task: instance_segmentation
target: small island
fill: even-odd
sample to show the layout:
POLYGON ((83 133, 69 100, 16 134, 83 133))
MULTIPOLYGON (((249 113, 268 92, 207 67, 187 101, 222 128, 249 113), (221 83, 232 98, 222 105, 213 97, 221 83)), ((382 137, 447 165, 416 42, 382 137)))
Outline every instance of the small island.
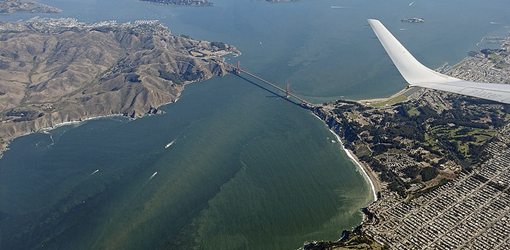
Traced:
POLYGON ((17 12, 43 13, 58 13, 63 11, 59 9, 45 4, 42 4, 32 0, 0 0, 0 14, 9 14, 17 12))
POLYGON ((425 22, 424 18, 414 17, 411 18, 403 19, 402 18, 401 22, 412 23, 423 23, 425 22))
POLYGON ((205 80, 215 76, 221 76, 227 73, 227 66, 223 58, 226 55, 239 53, 236 48, 222 42, 212 42, 196 40, 182 35, 173 35, 167 28, 157 21, 140 21, 119 24, 114 21, 86 24, 71 18, 53 19, 34 18, 27 21, 0 24, 0 152, 4 151, 11 140, 22 135, 53 127, 63 123, 113 115, 122 115, 134 118, 156 113, 161 105, 177 101, 185 86, 190 83, 205 80))
POLYGON ((212 2, 210 2, 207 0, 139 0, 141 1, 157 3, 164 4, 173 5, 192 6, 212 6, 212 2))

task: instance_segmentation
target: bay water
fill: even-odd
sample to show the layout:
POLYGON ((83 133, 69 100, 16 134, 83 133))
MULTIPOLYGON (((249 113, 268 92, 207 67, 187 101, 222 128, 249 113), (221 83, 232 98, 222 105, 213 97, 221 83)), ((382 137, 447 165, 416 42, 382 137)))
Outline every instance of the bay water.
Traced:
MULTIPOLYGON (((121 118, 106 118, 58 128, 46 133, 37 133, 16 139, 0 161, 0 249, 24 249, 35 248, 60 249, 295 249, 308 240, 336 240, 343 229, 350 229, 361 222, 360 209, 373 200, 370 189, 360 172, 350 161, 326 126, 309 112, 235 76, 229 75, 188 86, 177 103, 163 106, 165 113, 136 120, 121 118)), ((233 62, 240 60, 243 67, 283 86, 289 81, 292 92, 316 104, 342 98, 354 99, 388 96, 406 86, 366 23, 366 18, 379 18, 426 66, 437 67, 445 63, 455 64, 485 35, 504 32, 510 21, 508 1, 442 0, 415 1, 387 0, 305 0, 289 3, 272 4, 260 0, 216 0, 214 6, 205 8, 168 6, 132 0, 44 0, 48 4, 64 9, 58 15, 38 14, 47 17, 75 17, 84 22, 111 20, 126 22, 141 19, 159 19, 175 34, 185 34, 197 39, 226 42, 240 48, 243 56, 227 59, 233 62), (426 18, 423 24, 401 23, 401 19, 416 16, 426 18)), ((0 15, 0 22, 31 18, 36 14, 0 15)))

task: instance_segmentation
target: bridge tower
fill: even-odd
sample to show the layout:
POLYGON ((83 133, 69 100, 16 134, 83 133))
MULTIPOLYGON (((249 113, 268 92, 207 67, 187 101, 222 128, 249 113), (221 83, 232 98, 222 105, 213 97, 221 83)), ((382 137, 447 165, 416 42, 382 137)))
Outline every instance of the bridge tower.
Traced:
POLYGON ((291 83, 287 82, 285 92, 287 100, 290 96, 290 84, 291 83))
POLYGON ((240 75, 241 71, 240 61, 237 61, 236 68, 235 66, 234 72, 235 74, 240 75))

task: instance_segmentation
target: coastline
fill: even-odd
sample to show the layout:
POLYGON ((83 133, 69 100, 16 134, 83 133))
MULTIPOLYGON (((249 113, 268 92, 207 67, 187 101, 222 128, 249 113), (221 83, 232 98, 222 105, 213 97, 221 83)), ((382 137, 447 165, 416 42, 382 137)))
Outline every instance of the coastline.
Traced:
POLYGON ((373 198, 373 202, 377 201, 378 200, 377 196, 377 192, 381 191, 380 190, 380 185, 379 181, 372 171, 369 169, 367 169, 367 166, 360 162, 358 158, 355 156, 353 152, 346 148, 345 147, 339 135, 334 132, 333 130, 329 129, 330 132, 335 135, 341 146, 341 147, 353 163, 355 163, 361 171, 364 178, 368 183, 369 184, 372 191, 373 198))
MULTIPOLYGON (((22 136, 28 135, 33 133, 44 132, 48 132, 55 129, 60 127, 65 126, 83 123, 88 121, 101 119, 103 118, 120 117, 124 117, 128 118, 127 116, 120 114, 113 114, 109 115, 104 115, 94 116, 77 120, 66 121, 64 122, 58 123, 52 126, 43 128, 38 131, 28 133, 22 136)), ((19 138, 18 136, 14 139, 19 138)))
POLYGON ((383 97, 367 99, 356 100, 352 100, 354 101, 362 103, 372 103, 383 102, 388 101, 401 95, 409 91, 410 87, 404 87, 404 88, 393 94, 387 97, 383 97))
POLYGON ((419 92, 419 88, 407 86, 399 91, 391 95, 392 96, 377 98, 368 99, 356 100, 351 100, 358 103, 359 103, 363 105, 374 107, 385 107, 389 106, 409 100, 410 96, 414 95, 418 90, 419 92))
MULTIPOLYGON (((73 120, 61 122, 51 126, 41 128, 35 131, 31 131, 14 137, 5 142, 5 148, 0 148, 0 161, 3 157, 5 152, 9 150, 10 143, 15 140, 21 137, 26 136, 37 133, 47 133, 50 131, 60 127, 65 126, 83 123, 94 120, 116 117, 123 117, 129 120, 134 120, 143 118, 152 114, 147 113, 140 117, 136 117, 132 118, 126 115, 119 113, 114 114, 100 115, 82 118, 78 120, 73 120)), ((164 103, 157 107, 158 109, 164 106, 176 103, 180 98, 180 94, 175 100, 165 103, 164 103)), ((185 84, 185 86, 189 84, 195 83, 196 82, 190 82, 185 84)), ((162 114, 158 112, 153 115, 162 114)), ((202 81, 197 81, 197 83, 200 82, 202 81)))
MULTIPOLYGON (((349 149, 345 148, 344 143, 341 139, 339 135, 334 132, 333 130, 328 127, 328 129, 335 137, 340 145, 340 147, 346 154, 349 158, 361 171, 362 175, 365 180, 369 185, 371 189, 373 198, 373 202, 378 201, 377 194, 381 189, 381 184, 377 177, 376 173, 375 173, 367 166, 359 161, 359 159, 349 149)), ((314 113, 312 111, 312 115, 324 123, 322 119, 314 113)))
POLYGON ((60 127, 77 124, 83 123, 89 121, 101 119, 105 118, 118 117, 124 117, 128 118, 130 117, 120 114, 111 114, 109 115, 102 115, 89 117, 78 120, 74 120, 62 122, 48 127, 44 127, 38 130, 25 133, 15 137, 7 141, 4 148, 0 148, 0 161, 3 157, 5 152, 9 151, 9 147, 10 143, 15 140, 22 137, 37 133, 47 133, 52 130, 56 129, 60 127))

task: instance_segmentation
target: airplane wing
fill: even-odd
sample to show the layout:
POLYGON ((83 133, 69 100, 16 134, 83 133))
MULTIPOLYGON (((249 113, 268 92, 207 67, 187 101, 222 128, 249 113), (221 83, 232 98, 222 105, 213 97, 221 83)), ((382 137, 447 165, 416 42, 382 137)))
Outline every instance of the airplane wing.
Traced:
POLYGON ((393 62, 405 80, 412 86, 434 89, 469 96, 490 100, 503 103, 510 104, 510 84, 478 83, 459 79, 436 72, 420 63, 386 28, 380 21, 373 19, 369 19, 368 22, 393 62))

